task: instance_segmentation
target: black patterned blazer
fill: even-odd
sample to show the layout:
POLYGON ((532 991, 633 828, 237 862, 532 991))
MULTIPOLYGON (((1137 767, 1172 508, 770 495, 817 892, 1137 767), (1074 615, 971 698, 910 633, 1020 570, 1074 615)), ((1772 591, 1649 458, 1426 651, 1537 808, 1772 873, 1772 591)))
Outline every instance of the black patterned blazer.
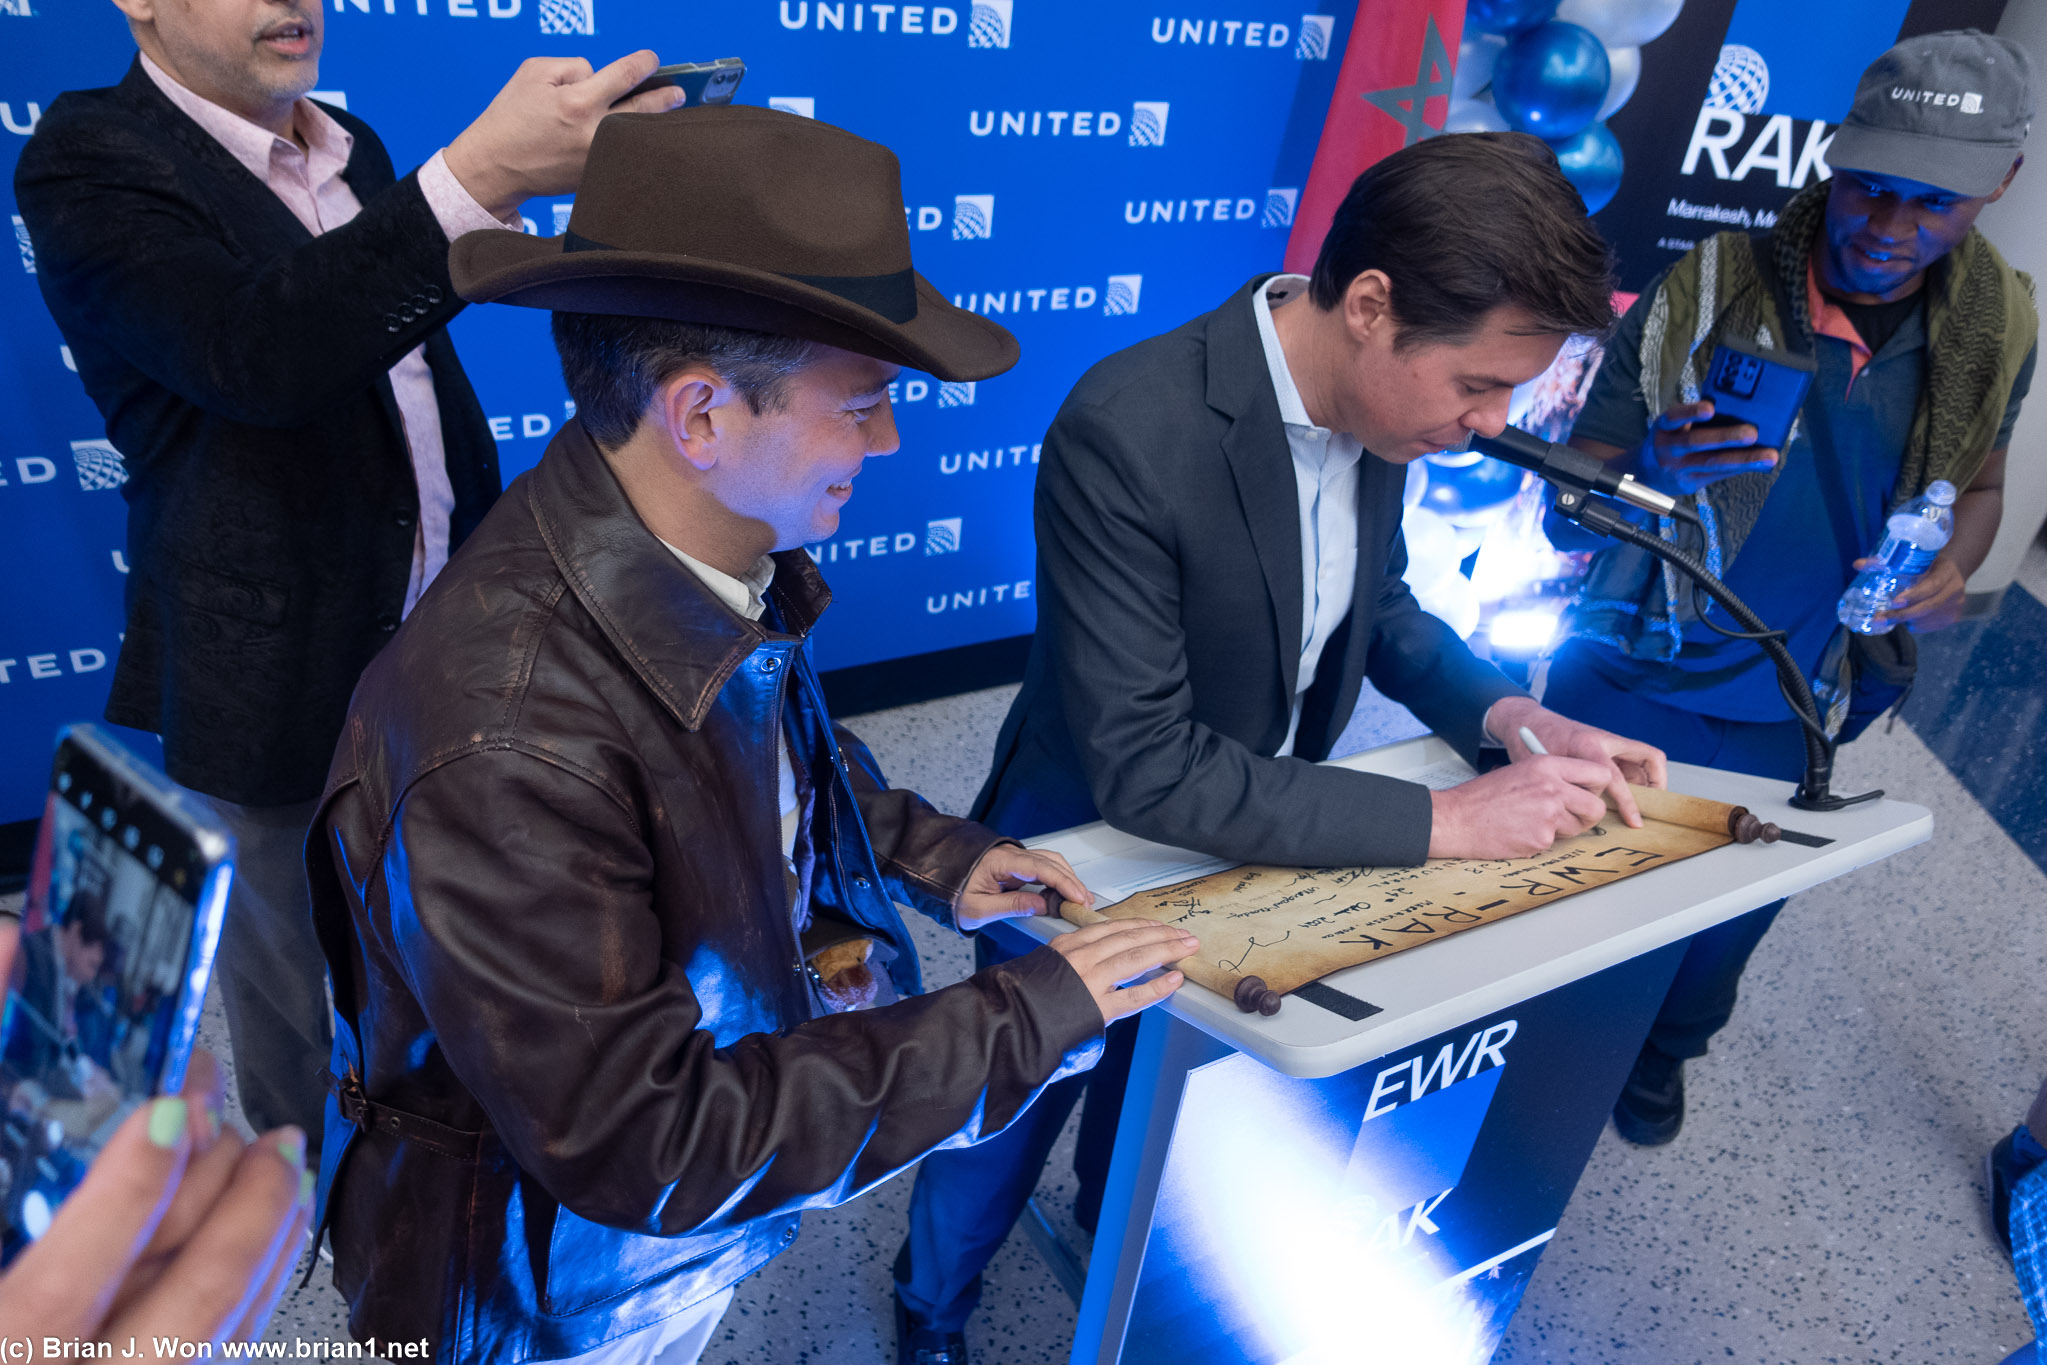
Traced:
POLYGON ((448 276, 448 242, 413 175, 397 180, 382 144, 362 120, 327 109, 355 138, 345 179, 364 208, 350 224, 314 238, 270 189, 160 92, 137 62, 117 87, 63 93, 45 114, 16 167, 16 200, 37 252, 38 284, 128 470, 127 621, 107 712, 109 720, 162 734, 170 775, 187 786, 236 803, 280 806, 319 796, 358 674, 397 627, 409 578, 419 509, 416 483, 388 368, 421 343, 434 378, 454 505, 450 548, 473 528, 501 488, 493 438, 444 328, 461 307, 448 276))

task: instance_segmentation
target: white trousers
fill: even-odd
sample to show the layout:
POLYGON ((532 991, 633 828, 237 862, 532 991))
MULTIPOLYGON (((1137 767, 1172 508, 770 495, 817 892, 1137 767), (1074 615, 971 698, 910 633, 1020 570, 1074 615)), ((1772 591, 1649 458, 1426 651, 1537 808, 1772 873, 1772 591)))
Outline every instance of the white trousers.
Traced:
POLYGON ((734 1288, 730 1288, 665 1320, 560 1363, 564 1365, 695 1365, 734 1298, 734 1288))

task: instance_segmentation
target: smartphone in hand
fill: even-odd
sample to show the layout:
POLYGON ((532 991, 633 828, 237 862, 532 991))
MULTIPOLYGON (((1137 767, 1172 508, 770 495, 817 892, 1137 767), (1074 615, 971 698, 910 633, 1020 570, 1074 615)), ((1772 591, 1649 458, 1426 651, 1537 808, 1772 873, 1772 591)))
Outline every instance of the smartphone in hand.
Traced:
POLYGON ((38 837, 14 969, 0 1025, 0 1264, 40 1236, 108 1138, 131 1111, 151 1098, 182 1089, 210 976, 232 872, 232 840, 195 801, 96 725, 77 725, 61 733, 38 837))
POLYGON ((1785 351, 1746 346, 1736 341, 1722 341, 1716 345, 1699 396, 1714 403, 1714 415, 1698 426, 1754 425, 1758 433, 1756 445, 1783 451, 1817 369, 1812 359, 1785 351))
POLYGON ((730 103, 747 71, 744 61, 737 58, 726 58, 706 63, 680 63, 660 67, 623 96, 618 103, 648 91, 668 86, 680 86, 687 93, 684 108, 730 103))

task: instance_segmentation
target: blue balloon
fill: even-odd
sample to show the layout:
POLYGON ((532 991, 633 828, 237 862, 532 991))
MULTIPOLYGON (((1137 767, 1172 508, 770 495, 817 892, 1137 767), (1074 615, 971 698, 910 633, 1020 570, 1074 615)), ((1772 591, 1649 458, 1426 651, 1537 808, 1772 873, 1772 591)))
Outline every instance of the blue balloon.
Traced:
POLYGON ((1559 0, 1468 0, 1465 17, 1466 31, 1478 31, 1510 36, 1535 27, 1549 20, 1557 9, 1559 0))
POLYGON ((1571 138, 1595 121, 1612 80, 1610 62, 1603 44, 1589 30, 1574 24, 1550 21, 1515 38, 1496 60, 1491 87, 1496 106, 1512 127, 1554 141, 1571 138))
POLYGON ((1472 458, 1468 453, 1426 456, 1428 480, 1419 505, 1450 519, 1494 507, 1513 498, 1522 487, 1524 470, 1489 457, 1472 458))
POLYGON ((1595 122, 1571 139, 1551 143, 1563 172, 1583 197, 1588 215, 1596 213, 1610 202, 1616 193, 1624 171, 1624 157, 1622 147, 1604 122, 1595 122))

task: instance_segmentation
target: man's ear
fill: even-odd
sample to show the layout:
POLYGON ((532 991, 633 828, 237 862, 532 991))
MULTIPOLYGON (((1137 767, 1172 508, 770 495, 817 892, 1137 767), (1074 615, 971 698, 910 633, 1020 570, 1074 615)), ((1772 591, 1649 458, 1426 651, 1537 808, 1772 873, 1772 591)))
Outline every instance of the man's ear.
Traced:
POLYGON ((670 447, 683 459, 702 473, 714 468, 723 453, 722 445, 729 444, 729 406, 737 395, 716 372, 693 366, 678 372, 660 385, 649 412, 665 433, 670 447))
POLYGON ((2025 159, 2022 153, 2015 160, 2011 168, 1998 186, 1986 198, 1986 203, 1995 202, 2002 198, 2023 165, 2025 159))
POLYGON ((131 25, 146 24, 153 23, 155 16, 154 0, 111 0, 116 8, 123 13, 131 25))
POLYGON ((1371 269, 1362 272, 1347 286, 1341 304, 1347 330, 1353 339, 1361 343, 1385 333, 1389 335, 1395 324, 1390 305, 1391 292, 1390 279, 1383 271, 1371 269))

